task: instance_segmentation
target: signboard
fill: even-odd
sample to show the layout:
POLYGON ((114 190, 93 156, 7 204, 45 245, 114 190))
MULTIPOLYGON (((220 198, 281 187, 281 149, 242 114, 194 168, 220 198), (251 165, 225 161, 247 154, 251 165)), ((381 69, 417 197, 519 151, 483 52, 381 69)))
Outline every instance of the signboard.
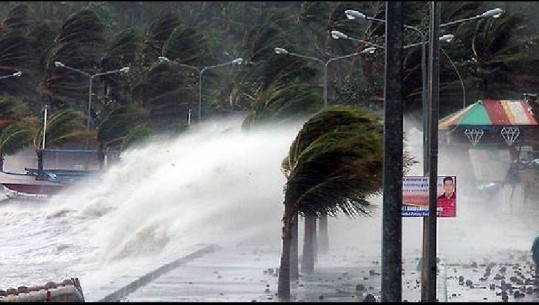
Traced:
MULTIPOLYGON (((407 176, 403 178, 403 199, 401 215, 405 217, 423 217, 429 215, 429 176, 407 176)), ((456 205, 457 201, 456 182, 456 176, 439 176, 437 180, 437 217, 456 217, 456 205)))

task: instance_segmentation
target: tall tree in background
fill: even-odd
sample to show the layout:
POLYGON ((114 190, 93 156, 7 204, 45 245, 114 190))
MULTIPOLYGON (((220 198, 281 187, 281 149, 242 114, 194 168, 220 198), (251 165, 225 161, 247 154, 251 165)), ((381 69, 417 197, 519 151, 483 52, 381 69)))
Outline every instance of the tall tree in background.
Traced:
MULTIPOLYGON (((105 42, 104 30, 104 26, 99 18, 93 11, 84 9, 74 14, 64 22, 61 30, 54 40, 53 44, 46 52, 47 69, 42 91, 52 109, 62 109, 68 107, 81 110, 85 110, 87 106, 88 91, 89 81, 88 77, 80 73, 61 67, 55 67, 54 62, 59 61, 66 65, 80 70, 92 75, 101 71, 99 65, 105 42)), ((96 91, 98 89, 99 81, 95 82, 96 91)))
POLYGON ((0 29, 0 76, 4 76, 19 71, 23 72, 21 77, 5 79, 0 81, 0 90, 5 94, 9 94, 24 97, 25 101, 30 104, 36 95, 36 91, 33 85, 33 73, 36 62, 33 56, 31 44, 27 35, 31 21, 31 12, 29 8, 26 4, 21 4, 12 8, 8 13, 5 19, 3 19, 0 29))
MULTIPOLYGON (((224 62, 241 56, 246 60, 237 78, 232 78, 239 69, 233 68, 210 70, 205 76, 208 84, 204 99, 210 113, 227 110, 253 111, 260 97, 267 96, 263 91, 278 84, 295 83, 299 77, 314 90, 322 91, 320 63, 274 54, 274 47, 283 47, 292 52, 325 59, 357 51, 364 46, 351 41, 330 39, 329 32, 335 29, 354 37, 383 44, 383 22, 348 20, 343 13, 347 9, 354 9, 383 20, 385 6, 383 1, 349 2, 177 2, 158 3, 140 2, 103 2, 97 3, 75 2, 8 2, 0 3, 3 20, 0 29, 0 75, 22 70, 23 77, 6 79, 0 82, 0 91, 23 98, 36 115, 45 103, 50 103, 52 108, 72 107, 82 110, 86 108, 88 80, 82 75, 53 66, 56 59, 70 66, 92 73, 130 66, 130 75, 110 75, 96 79, 93 118, 105 117, 113 105, 135 102, 130 94, 138 83, 144 82, 158 55, 164 55, 181 62, 201 67, 224 62), (198 43, 206 47, 201 50, 210 57, 204 58, 195 52, 198 43), (137 38, 124 32, 130 25, 137 38), (191 62, 192 56, 199 57, 200 61, 191 62), (129 51, 137 56, 130 58, 129 51)), ((498 5, 507 10, 500 18, 473 21, 445 28, 443 34, 454 33, 455 39, 442 47, 462 76, 468 101, 472 102, 479 98, 520 98, 521 93, 535 90, 539 76, 533 68, 537 60, 533 29, 537 28, 533 6, 526 3, 483 2, 448 2, 443 4, 442 22, 474 16, 498 5)), ((381 98, 383 51, 371 55, 333 62, 328 72, 330 102, 357 105, 381 98)), ((459 76, 449 59, 441 55, 441 115, 463 107, 459 76)), ((417 110, 421 105, 421 85, 420 48, 411 48, 406 52, 405 67, 406 112, 417 110)), ((418 2, 407 7, 405 23, 426 30, 428 23, 427 4, 418 2)), ((176 68, 176 73, 188 73, 191 77, 176 88, 171 96, 182 94, 180 87, 188 87, 189 91, 181 102, 192 104, 196 101, 196 72, 176 68)), ((159 107, 178 114, 170 117, 185 117, 180 106, 172 103, 172 97, 159 107)), ((406 43, 418 42, 419 36, 413 31, 406 31, 406 43)), ((182 130, 175 121, 169 120, 172 130, 182 130)))

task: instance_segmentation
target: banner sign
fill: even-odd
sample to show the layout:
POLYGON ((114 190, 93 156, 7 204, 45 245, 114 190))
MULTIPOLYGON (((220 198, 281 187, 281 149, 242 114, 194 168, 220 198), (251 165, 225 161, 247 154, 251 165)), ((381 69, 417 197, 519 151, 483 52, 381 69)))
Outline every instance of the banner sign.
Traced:
MULTIPOLYGON (((407 176, 403 178, 403 199, 401 215, 405 217, 424 217, 429 215, 429 176, 407 176)), ((456 188, 456 176, 439 176, 437 180, 437 217, 456 217, 456 205, 457 201, 456 188)))

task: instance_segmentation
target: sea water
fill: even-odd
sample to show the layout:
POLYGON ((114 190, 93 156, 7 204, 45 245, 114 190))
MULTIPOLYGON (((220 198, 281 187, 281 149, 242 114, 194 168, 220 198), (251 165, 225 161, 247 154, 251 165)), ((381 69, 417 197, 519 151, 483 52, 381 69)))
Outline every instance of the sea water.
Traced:
POLYGON ((268 126, 262 130, 242 131, 240 119, 230 119, 195 125, 186 133, 175 138, 160 137, 124 152, 119 162, 97 177, 47 200, 27 199, 8 199, 4 196, 0 202, 0 237, 0 289, 22 286, 41 285, 49 281, 58 282, 66 278, 79 277, 83 285, 92 272, 101 272, 120 262, 128 260, 135 263, 159 260, 162 255, 197 244, 248 242, 280 245, 284 177, 280 169, 282 159, 287 155, 289 147, 302 124, 268 126))

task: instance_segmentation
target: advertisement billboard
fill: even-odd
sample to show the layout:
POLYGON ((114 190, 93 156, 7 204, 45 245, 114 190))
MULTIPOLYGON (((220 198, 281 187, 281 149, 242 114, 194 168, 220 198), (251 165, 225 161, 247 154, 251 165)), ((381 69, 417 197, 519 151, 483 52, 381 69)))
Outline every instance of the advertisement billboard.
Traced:
MULTIPOLYGON (((403 199, 401 215, 405 217, 423 217, 429 215, 429 176, 405 176, 403 179, 403 199)), ((456 176, 439 176, 437 180, 437 217, 456 217, 457 197, 457 181, 456 176)))

